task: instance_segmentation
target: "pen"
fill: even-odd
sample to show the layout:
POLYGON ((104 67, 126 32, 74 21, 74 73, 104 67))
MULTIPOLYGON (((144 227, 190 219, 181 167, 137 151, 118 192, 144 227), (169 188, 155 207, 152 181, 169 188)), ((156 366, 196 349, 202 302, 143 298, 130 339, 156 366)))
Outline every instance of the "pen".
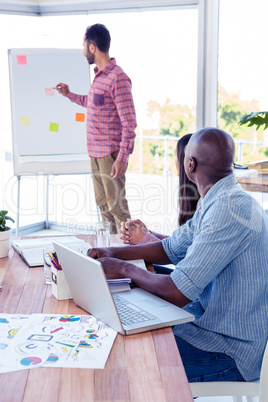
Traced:
POLYGON ((51 261, 52 265, 54 266, 56 270, 61 270, 61 266, 60 268, 52 259, 51 261))
POLYGON ((52 252, 52 256, 54 257, 57 262, 58 262, 58 260, 56 252, 52 252))
POLYGON ((52 265, 58 270, 61 270, 61 266, 59 264, 57 259, 55 258, 54 253, 51 253, 49 254, 52 265))
POLYGON ((58 85, 58 86, 51 88, 54 89, 61 89, 66 87, 66 85, 58 85))

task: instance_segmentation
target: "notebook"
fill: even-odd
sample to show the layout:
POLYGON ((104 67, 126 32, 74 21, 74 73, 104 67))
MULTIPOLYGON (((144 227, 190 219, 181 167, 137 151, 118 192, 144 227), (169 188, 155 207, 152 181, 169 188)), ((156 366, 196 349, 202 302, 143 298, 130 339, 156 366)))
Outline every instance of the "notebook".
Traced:
POLYGON ((180 308, 140 288, 135 287, 123 292, 117 292, 111 293, 104 271, 100 262, 73 250, 59 243, 53 241, 54 248, 75 302, 79 306, 118 332, 124 335, 128 335, 189 322, 194 320, 194 316, 180 308))
POLYGON ((89 248, 91 248, 90 244, 85 242, 84 240, 79 239, 75 236, 64 236, 62 237, 45 237, 33 239, 19 239, 12 242, 13 247, 25 261, 29 267, 35 267, 44 265, 43 254, 43 248, 46 246, 52 246, 52 241, 55 240, 68 246, 78 251, 84 252, 86 253, 89 248))

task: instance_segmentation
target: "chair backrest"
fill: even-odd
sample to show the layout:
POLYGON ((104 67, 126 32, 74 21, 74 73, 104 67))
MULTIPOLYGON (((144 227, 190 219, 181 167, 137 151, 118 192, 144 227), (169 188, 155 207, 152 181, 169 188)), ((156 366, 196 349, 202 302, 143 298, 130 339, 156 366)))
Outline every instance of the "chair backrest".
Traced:
POLYGON ((259 398, 259 402, 267 402, 268 400, 268 385, 267 387, 268 381, 268 341, 266 347, 263 358, 262 365, 260 379, 260 387, 259 398))

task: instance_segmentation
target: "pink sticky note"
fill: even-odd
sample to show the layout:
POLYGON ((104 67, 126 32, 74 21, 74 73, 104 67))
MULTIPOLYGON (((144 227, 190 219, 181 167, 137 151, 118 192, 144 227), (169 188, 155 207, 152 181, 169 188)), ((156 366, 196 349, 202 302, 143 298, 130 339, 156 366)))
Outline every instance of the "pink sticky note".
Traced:
POLYGON ((17 61, 18 65, 26 65, 27 63, 27 59, 26 55, 17 55, 17 61))
POLYGON ((45 96, 54 96, 55 95, 54 88, 45 88, 45 96))

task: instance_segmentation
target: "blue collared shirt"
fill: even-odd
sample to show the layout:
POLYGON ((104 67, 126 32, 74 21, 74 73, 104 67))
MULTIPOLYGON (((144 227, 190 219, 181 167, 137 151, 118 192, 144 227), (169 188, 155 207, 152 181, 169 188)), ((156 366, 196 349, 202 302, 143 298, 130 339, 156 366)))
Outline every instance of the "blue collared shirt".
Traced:
POLYGON ((236 181, 234 174, 230 174, 216 183, 201 201, 193 218, 174 232, 172 236, 161 241, 166 253, 176 267, 171 277, 178 289, 188 298, 193 301, 184 307, 196 317, 194 322, 176 326, 174 333, 197 348, 206 351, 226 353, 234 359, 241 374, 248 381, 259 378, 262 359, 268 336, 268 218, 258 202, 242 189, 236 181))

